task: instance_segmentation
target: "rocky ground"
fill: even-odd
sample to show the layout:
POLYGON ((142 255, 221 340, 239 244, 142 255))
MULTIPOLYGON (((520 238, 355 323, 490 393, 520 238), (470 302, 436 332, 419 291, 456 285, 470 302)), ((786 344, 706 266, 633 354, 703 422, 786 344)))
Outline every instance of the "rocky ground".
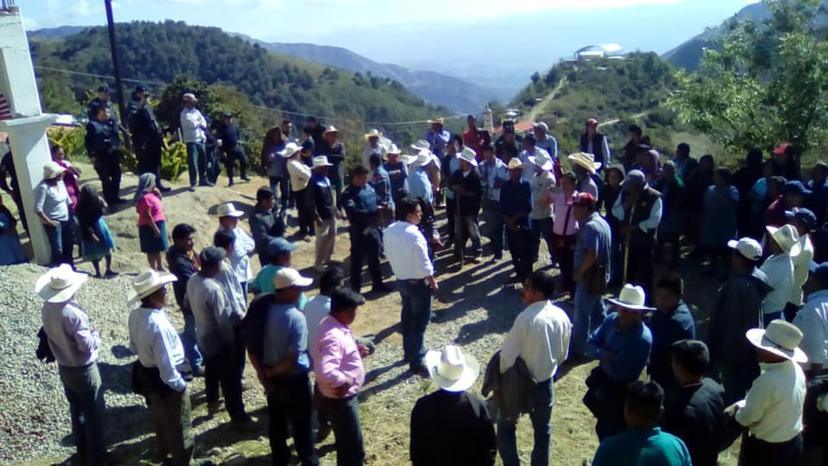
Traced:
MULTIPOLYGON (((38 362, 34 357, 41 303, 33 292, 34 282, 43 269, 32 264, 0 268, 0 413, 0 464, 44 465, 62 462, 72 454, 68 409, 55 367, 38 362)), ((107 437, 115 464, 157 464, 152 426, 142 398, 130 393, 130 366, 135 357, 128 349, 127 314, 126 302, 132 276, 146 266, 146 259, 139 251, 134 210, 127 208, 106 217, 119 245, 115 254, 115 268, 122 276, 109 280, 89 280, 79 293, 78 300, 87 309, 104 342, 99 364, 106 392, 108 414, 107 437)), ((401 361, 401 338, 397 330, 400 306, 398 294, 392 293, 369 302, 361 311, 354 326, 358 334, 374 336, 378 351, 367 359, 368 380, 361 396, 361 413, 368 465, 408 465, 408 416, 417 398, 436 389, 429 381, 409 376, 401 361)), ((517 291, 503 285, 512 272, 508 262, 468 265, 462 270, 449 270, 444 255, 438 261, 441 289, 434 306, 438 317, 429 327, 426 340, 427 347, 437 349, 450 342, 460 345, 484 365, 497 349, 521 307, 517 291)), ((239 434, 228 427, 226 412, 211 420, 207 417, 202 378, 192 384, 196 456, 228 464, 269 464, 265 400, 251 370, 247 370, 245 400, 249 411, 260 420, 258 433, 239 434)), ((577 367, 556 383, 552 454, 554 464, 577 465, 591 457, 597 445, 593 419, 580 401, 584 391, 584 380, 592 365, 577 367)), ((182 222, 192 223, 199 231, 199 248, 209 240, 216 226, 215 207, 222 202, 231 201, 248 211, 254 202, 256 189, 265 182, 258 178, 255 182, 230 188, 220 187, 190 193, 179 187, 164 199, 169 226, 182 222)), ((704 304, 716 287, 695 267, 687 271, 691 303, 704 304)), ((293 264, 313 276, 312 267, 313 243, 300 242, 293 264)), ((523 418, 518 429, 520 456, 528 461, 531 446, 531 425, 523 418)), ((319 447, 323 464, 336 464, 331 437, 319 447)), ((346 231, 338 237, 335 258, 344 261, 349 254, 346 231)), ((125 175, 124 186, 126 193, 135 188, 135 177, 125 175)), ((735 464, 735 454, 731 450, 722 456, 722 464, 735 464)), ((175 324, 181 327, 180 315, 172 305, 168 310, 175 324)), ((80 270, 92 271, 90 264, 80 263, 80 270)), ((85 178, 92 178, 89 166, 85 178)), ((474 389, 479 393, 480 379, 474 389)))

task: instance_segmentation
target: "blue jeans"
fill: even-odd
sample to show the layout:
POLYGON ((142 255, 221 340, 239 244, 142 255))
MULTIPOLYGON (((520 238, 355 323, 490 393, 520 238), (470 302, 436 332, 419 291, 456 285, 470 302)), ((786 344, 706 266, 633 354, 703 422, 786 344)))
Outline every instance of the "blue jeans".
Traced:
POLYGON ((190 312, 184 311, 184 329, 181 336, 182 344, 185 352, 185 356, 189 362, 192 369, 195 371, 197 367, 203 367, 203 358, 197 344, 197 340, 196 325, 194 315, 190 312))
POLYGON ((337 456, 337 466, 355 466, 364 464, 365 455, 362 432, 360 427, 359 406, 357 396, 341 399, 335 399, 329 398, 317 392, 315 398, 319 413, 330 422, 335 438, 335 445, 337 456))
POLYGON ((206 174, 207 164, 205 143, 199 143, 191 142, 186 144, 188 159, 188 167, 190 186, 195 186, 197 182, 204 184, 208 181, 206 174))
POLYGON ((601 325, 605 316, 605 311, 602 296, 589 293, 584 283, 576 283, 575 296, 574 320, 570 345, 570 355, 583 356, 586 352, 587 342, 589 334, 601 325))
POLYGON ((49 241, 51 253, 50 260, 50 266, 56 266, 64 263, 74 265, 73 257, 74 241, 74 231, 75 227, 73 219, 71 215, 67 221, 60 221, 57 226, 43 225, 49 241))
POLYGON ((402 303, 401 318, 401 330, 403 341, 404 360, 413 368, 421 362, 425 354, 424 343, 424 334, 430 319, 432 300, 431 290, 424 280, 398 280, 397 284, 402 303))
POLYGON ((59 374, 70 409, 72 433, 76 446, 79 458, 86 464, 98 464, 103 462, 105 453, 103 422, 105 411, 104 391, 101 385, 100 373, 95 362, 81 367, 71 367, 59 366, 59 374))
MULTIPOLYGON (((531 466, 544 466, 549 464, 549 449, 552 431, 550 420, 554 398, 554 387, 551 379, 538 383, 534 387, 532 393, 532 401, 533 411, 529 414, 534 433, 534 443, 531 458, 531 466)), ((520 461, 518 455, 516 443, 516 420, 508 421, 500 418, 497 422, 497 446, 504 466, 520 466, 520 461)))

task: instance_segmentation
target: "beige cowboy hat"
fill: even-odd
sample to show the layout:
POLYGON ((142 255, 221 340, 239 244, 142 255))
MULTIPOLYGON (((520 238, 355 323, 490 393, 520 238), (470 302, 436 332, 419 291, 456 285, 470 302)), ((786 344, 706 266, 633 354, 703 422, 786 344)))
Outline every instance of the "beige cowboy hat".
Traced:
POLYGON ((412 155, 404 156, 410 158, 408 164, 413 165, 420 167, 428 165, 432 160, 432 156, 430 151, 420 151, 416 156, 412 155))
POLYGON ((324 134, 333 133, 337 133, 340 131, 332 125, 327 127, 326 128, 323 133, 324 134))
POLYGON ((401 152, 397 145, 393 143, 391 143, 389 147, 386 150, 386 155, 389 154, 401 154, 401 152))
POLYGON ((54 303, 60 303, 70 300, 87 280, 89 275, 75 272, 69 264, 62 264, 59 266, 51 269, 39 277, 35 285, 35 291, 41 299, 47 302, 54 303))
POLYGON ((274 288, 277 290, 293 287, 307 287, 313 282, 313 278, 304 277, 296 269, 284 267, 280 269, 275 275, 273 279, 274 288))
POLYGON ((598 169, 602 166, 602 164, 594 161, 594 155, 589 153, 579 152, 580 153, 575 153, 568 156, 568 160, 574 164, 582 167, 592 174, 596 173, 598 169))
POLYGON ((751 329, 746 332, 746 337, 752 345, 758 348, 797 363, 806 363, 808 360, 807 355, 798 347, 803 337, 801 330, 796 326, 781 319, 775 319, 768 325, 767 329, 763 329, 759 328, 751 329))
POLYGON ((188 101, 197 102, 199 101, 193 93, 184 93, 182 97, 182 100, 186 102, 188 101))
POLYGON ((292 156, 296 153, 301 151, 302 147, 294 142, 290 142, 285 145, 283 150, 278 152, 278 155, 284 158, 288 158, 292 156))
POLYGON ((644 312, 649 311, 654 311, 655 309, 645 305, 646 300, 646 296, 645 292, 641 286, 636 286, 629 284, 625 284, 619 294, 617 299, 609 298, 606 300, 618 307, 628 310, 644 312))
POLYGON ((766 229, 771 238, 778 244, 785 254, 787 254, 792 257, 795 257, 799 255, 801 251, 801 245, 799 242, 799 235, 796 229, 791 225, 785 225, 781 227, 767 226, 766 229))
POLYGON ((239 218, 243 216, 244 212, 240 210, 236 209, 235 205, 231 202, 227 202, 220 205, 217 210, 217 215, 220 217, 232 217, 239 218))
POLYGON ((379 130, 375 129, 370 129, 368 133, 364 134, 364 139, 367 140, 374 137, 379 138, 383 135, 382 134, 379 130))
POLYGON ((453 345, 448 345, 441 351, 428 351, 425 356, 424 363, 432 379, 442 389, 451 392, 461 392, 467 390, 473 385, 479 374, 480 368, 479 364, 472 356, 464 355, 460 347, 453 345))
POLYGON ((444 125, 444 118, 440 117, 436 117, 427 121, 430 124, 437 124, 444 125))
POLYGON ((517 157, 513 157, 513 158, 509 160, 507 167, 510 170, 522 170, 524 165, 522 161, 517 157))
POLYGON ((475 167, 477 167, 478 163, 476 159, 477 154, 474 150, 468 147, 464 147, 462 151, 458 155, 458 159, 465 161, 475 167))
POLYGON ((548 171, 553 169, 553 164, 552 160, 550 156, 545 150, 539 149, 536 156, 532 156, 528 157, 528 161, 536 166, 542 170, 548 171))
POLYGON ((127 307, 133 307, 146 297, 151 295, 161 288, 170 283, 177 281, 177 278, 172 274, 164 272, 159 272, 150 269, 139 275, 133 282, 133 291, 127 303, 127 307))
POLYGON ((415 142, 416 143, 411 144, 411 148, 412 148, 418 151, 430 150, 431 147, 429 142, 428 141, 424 139, 420 139, 415 142))
POLYGON ((62 167, 54 161, 49 161, 44 165, 43 170, 43 179, 48 180, 53 179, 65 173, 66 169, 62 167))
POLYGON ((333 166, 328 160, 327 156, 322 155, 320 156, 315 156, 312 161, 312 169, 324 167, 328 167, 333 166))

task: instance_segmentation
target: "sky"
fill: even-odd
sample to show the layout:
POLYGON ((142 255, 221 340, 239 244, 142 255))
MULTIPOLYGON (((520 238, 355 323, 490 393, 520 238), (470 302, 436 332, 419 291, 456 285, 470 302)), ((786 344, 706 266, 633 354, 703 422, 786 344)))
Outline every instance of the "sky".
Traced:
MULTIPOLYGON (((754 0, 334 0, 113 0, 115 21, 174 19, 197 25, 217 26, 227 31, 242 33, 261 40, 277 42, 307 42, 348 48, 371 59, 421 69, 439 71, 474 80, 480 84, 512 90, 523 86, 532 72, 545 70, 581 46, 605 42, 619 43, 627 50, 650 50, 663 53, 701 32, 707 27, 717 25, 754 0)), ((104 0, 18 0, 28 30, 65 25, 105 25, 104 0)))

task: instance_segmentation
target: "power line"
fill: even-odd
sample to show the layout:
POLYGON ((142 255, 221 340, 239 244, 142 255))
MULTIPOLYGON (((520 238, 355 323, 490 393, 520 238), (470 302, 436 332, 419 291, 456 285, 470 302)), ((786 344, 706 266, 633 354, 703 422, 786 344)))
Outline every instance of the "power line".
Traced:
MULTIPOLYGON (((74 75, 100 79, 115 79, 110 75, 105 75, 75 71, 43 66, 34 66, 35 69, 62 73, 70 75, 74 75)), ((148 84, 160 86, 165 86, 169 83, 158 81, 144 80, 140 80, 127 78, 123 78, 122 80, 132 82, 138 84, 148 84)))

